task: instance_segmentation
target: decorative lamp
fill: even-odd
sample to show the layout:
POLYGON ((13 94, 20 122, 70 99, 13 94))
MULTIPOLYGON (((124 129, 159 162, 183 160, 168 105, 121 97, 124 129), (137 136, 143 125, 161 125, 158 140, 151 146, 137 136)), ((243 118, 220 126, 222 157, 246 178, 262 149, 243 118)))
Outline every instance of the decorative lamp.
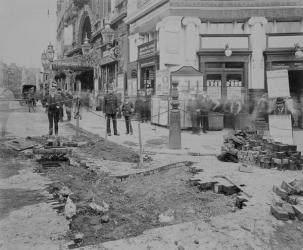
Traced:
POLYGON ((101 32, 102 37, 103 41, 103 44, 112 44, 114 39, 115 32, 112 28, 111 30, 110 23, 110 21, 107 17, 104 21, 105 28, 104 26, 104 28, 101 32))
POLYGON ((295 49, 295 57, 298 58, 302 58, 303 56, 303 52, 302 51, 299 43, 295 43, 294 45, 295 49))
POLYGON ((41 57, 42 66, 45 68, 47 66, 48 60, 47 55, 45 51, 43 51, 41 57))
POLYGON ((90 52, 91 46, 89 42, 89 40, 87 34, 87 32, 85 36, 84 43, 82 45, 82 51, 83 55, 86 55, 90 52))
POLYGON ((232 55, 232 51, 228 44, 226 44, 225 47, 225 52, 224 50, 225 56, 230 57, 232 55))

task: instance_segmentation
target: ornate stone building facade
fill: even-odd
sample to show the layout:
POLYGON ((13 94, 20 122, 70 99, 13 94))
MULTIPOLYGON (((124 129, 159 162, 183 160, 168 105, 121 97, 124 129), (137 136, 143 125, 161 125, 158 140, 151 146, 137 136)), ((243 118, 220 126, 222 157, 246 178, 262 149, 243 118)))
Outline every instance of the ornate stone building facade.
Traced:
MULTIPOLYGON (((208 91, 216 89, 215 98, 221 97, 222 101, 233 97, 236 93, 243 103, 249 102, 253 105, 255 99, 267 91, 266 71, 274 69, 287 69, 289 74, 290 88, 292 97, 299 100, 303 93, 303 58, 295 56, 295 52, 303 46, 303 2, 299 0, 269 0, 233 1, 215 0, 211 1, 201 0, 135 0, 128 4, 128 14, 125 21, 129 26, 129 64, 137 64, 138 77, 137 84, 138 89, 150 89, 149 93, 161 95, 167 92, 168 87, 164 87, 163 76, 183 66, 191 66, 203 73, 203 80, 195 82, 196 86, 189 86, 187 81, 180 82, 182 88, 198 91, 208 91), (299 44, 296 48, 293 44, 299 44)), ((301 107, 303 99, 301 98, 301 107)))
POLYGON ((75 1, 77 0, 57 0, 57 43, 58 59, 53 64, 53 69, 57 70, 63 84, 66 89, 88 91, 93 91, 96 95, 99 93, 104 94, 107 90, 109 84, 113 84, 116 89, 122 94, 124 93, 124 87, 126 68, 125 59, 128 53, 127 45, 128 39, 127 27, 123 22, 126 12, 127 1, 99 0, 75 1), (113 32, 114 36, 113 41, 105 42, 104 30, 113 32))

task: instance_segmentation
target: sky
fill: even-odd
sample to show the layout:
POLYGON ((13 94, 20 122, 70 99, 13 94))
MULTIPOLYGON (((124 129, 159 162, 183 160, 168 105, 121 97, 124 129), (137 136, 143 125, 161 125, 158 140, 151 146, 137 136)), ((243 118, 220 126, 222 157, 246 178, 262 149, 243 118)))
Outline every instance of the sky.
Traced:
POLYGON ((0 0, 0 30, 1 34, 0 39, 0 61, 7 63, 15 63, 19 66, 32 67, 37 67, 42 68, 41 61, 41 54, 47 47, 50 42, 55 46, 56 44, 56 0, 0 0))

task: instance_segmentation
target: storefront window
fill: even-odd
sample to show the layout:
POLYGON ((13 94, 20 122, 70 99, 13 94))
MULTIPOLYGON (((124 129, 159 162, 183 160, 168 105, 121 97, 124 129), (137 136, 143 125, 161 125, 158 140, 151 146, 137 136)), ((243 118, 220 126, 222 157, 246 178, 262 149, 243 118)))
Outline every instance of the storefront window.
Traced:
POLYGON ((155 77, 155 69, 153 65, 152 67, 150 67, 142 68, 141 74, 142 74, 140 87, 142 88, 140 89, 146 89, 147 96, 148 95, 150 95, 154 93, 155 77))

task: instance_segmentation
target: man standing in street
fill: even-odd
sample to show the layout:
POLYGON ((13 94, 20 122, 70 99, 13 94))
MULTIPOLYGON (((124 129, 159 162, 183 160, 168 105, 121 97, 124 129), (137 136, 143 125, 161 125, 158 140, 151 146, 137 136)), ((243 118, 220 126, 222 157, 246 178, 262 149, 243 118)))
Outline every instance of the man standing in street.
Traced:
POLYGON ((52 86, 50 90, 48 98, 47 97, 46 107, 48 115, 49 125, 49 135, 53 135, 53 127, 54 125, 55 135, 58 135, 58 126, 60 111, 60 104, 61 99, 57 93, 56 88, 55 86, 52 86))
POLYGON ((206 133, 207 125, 208 121, 209 103, 208 99, 207 99, 206 95, 202 94, 203 95, 198 95, 197 99, 198 103, 198 108, 197 110, 198 114, 197 119, 198 133, 200 133, 200 125, 202 128, 203 133, 206 133))
POLYGON ((125 100, 123 105, 122 107, 122 111, 125 118, 126 130, 126 134, 130 134, 129 133, 132 135, 133 134, 133 130, 131 122, 131 118, 134 111, 134 107, 132 102, 131 102, 127 96, 125 96, 125 100))
POLYGON ((117 131, 117 123, 116 114, 118 110, 118 99, 116 95, 114 93, 113 86, 109 86, 108 89, 108 94, 105 96, 104 101, 105 113, 107 121, 107 133, 110 137, 111 136, 110 119, 112 119, 113 123, 114 136, 115 135, 119 136, 119 135, 117 131))
POLYGON ((71 121, 71 115, 73 103, 73 96, 71 90, 68 90, 65 96, 65 100, 64 105, 65 103, 66 112, 68 120, 69 121, 71 121))

